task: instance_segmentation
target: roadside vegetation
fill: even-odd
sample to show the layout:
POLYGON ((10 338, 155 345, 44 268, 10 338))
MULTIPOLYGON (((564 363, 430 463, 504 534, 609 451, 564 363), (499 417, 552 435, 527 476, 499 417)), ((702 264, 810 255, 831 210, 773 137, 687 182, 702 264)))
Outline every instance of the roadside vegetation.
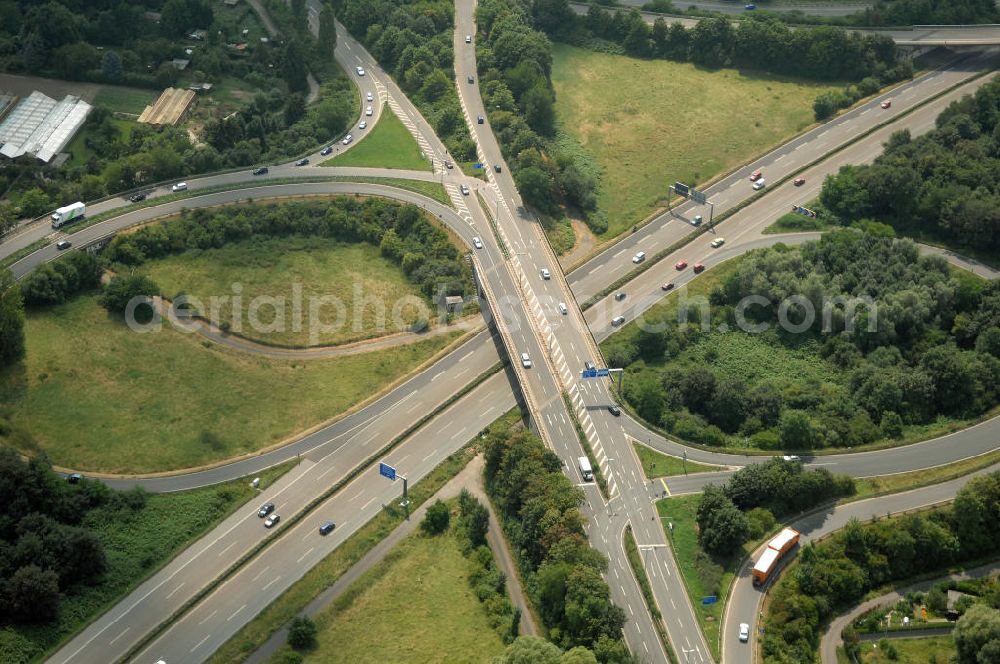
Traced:
MULTIPOLYGON (((771 590, 762 643, 765 661, 778 664, 814 661, 822 629, 832 617, 860 601, 868 591, 917 576, 946 571, 953 566, 995 556, 1000 527, 996 506, 1000 498, 1000 472, 974 478, 960 490, 951 505, 923 514, 887 518, 863 525, 856 520, 820 543, 812 543, 802 548, 794 565, 783 574, 771 590)), ((986 664, 1000 648, 1000 611, 988 605, 972 602, 956 629, 960 663, 986 664)))
POLYGON ((859 643, 854 661, 849 660, 842 648, 838 648, 838 664, 947 664, 957 654, 952 636, 940 636, 922 637, 916 636, 912 638, 881 639, 859 643))
MULTIPOLYGON (((45 457, 33 456, 24 461, 11 446, 0 447, 0 499, 9 507, 0 536, 0 546, 5 552, 0 561, 0 660, 9 664, 24 664, 35 661, 96 617, 209 529, 257 493, 244 478, 212 487, 174 493, 150 494, 138 489, 115 492, 98 481, 85 478, 72 485, 54 473, 45 457)), ((287 464, 260 474, 265 487, 289 468, 287 464)), ((8 423, 0 417, 4 430, 9 430, 8 423)))
POLYGON ((686 461, 682 458, 664 454, 638 442, 633 442, 633 446, 643 468, 646 477, 650 479, 685 474, 725 470, 723 467, 686 461))
POLYGON ((665 300, 602 345, 611 366, 624 366, 629 373, 624 397, 642 418, 684 440, 714 447, 803 450, 846 448, 928 436, 990 413, 1000 399, 1000 300, 997 283, 954 274, 942 257, 920 256, 914 244, 847 228, 826 234, 818 241, 791 248, 782 245, 755 251, 723 266, 713 280, 665 300), (737 320, 734 309, 749 296, 761 298, 759 304, 743 308, 744 322, 737 320), (787 316, 787 326, 777 322, 782 305, 787 316), (677 311, 683 302, 688 308, 679 318, 677 311), (852 297, 858 306, 848 312, 852 297))
POLYGON ((419 147, 413 137, 392 110, 387 105, 383 110, 378 122, 364 130, 357 129, 351 130, 359 144, 344 153, 322 163, 322 166, 391 168, 430 171, 431 167, 429 159, 422 155, 419 147), (364 136, 358 134, 365 131, 370 133, 364 136))

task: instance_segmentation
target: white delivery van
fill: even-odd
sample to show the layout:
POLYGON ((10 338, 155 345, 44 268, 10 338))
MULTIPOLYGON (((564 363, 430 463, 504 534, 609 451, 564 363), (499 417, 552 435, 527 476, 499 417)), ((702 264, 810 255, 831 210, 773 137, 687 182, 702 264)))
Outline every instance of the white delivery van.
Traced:
POLYGON ((589 460, 586 456, 578 457, 578 463, 583 479, 588 482, 593 480, 593 472, 589 460))

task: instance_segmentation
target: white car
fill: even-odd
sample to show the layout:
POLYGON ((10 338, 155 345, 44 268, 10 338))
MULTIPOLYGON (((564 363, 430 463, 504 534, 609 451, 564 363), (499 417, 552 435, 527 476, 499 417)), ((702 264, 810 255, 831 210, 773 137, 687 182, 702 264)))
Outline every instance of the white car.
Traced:
POLYGON ((365 114, 365 115, 369 117, 373 115, 373 111, 372 106, 368 105, 366 109, 365 114))
POLYGON ((352 134, 348 134, 342 139, 342 143, 343 145, 347 145, 352 142, 353 138, 352 134))
POLYGON ((359 129, 366 129, 367 125, 367 121, 363 120, 359 123, 358 128, 359 129))
POLYGON ((528 354, 529 353, 525 352, 521 354, 521 363, 524 368, 532 368, 532 363, 528 354))
POLYGON ((745 623, 740 623, 739 628, 739 640, 744 643, 748 642, 749 638, 749 624, 745 623))
POLYGON ((567 315, 568 313, 568 309, 565 303, 561 302, 558 303, 558 308, 561 314, 563 315, 567 315))
POLYGON ((785 455, 781 458, 787 462, 800 462, 801 460, 800 456, 794 455, 785 455))
POLYGON ((366 101, 370 102, 374 101, 374 97, 373 93, 369 91, 366 96, 366 101))
POLYGON ((365 75, 365 71, 362 67, 358 66, 356 68, 356 72, 358 76, 363 76, 365 75))
POLYGON ((171 188, 173 192, 178 192, 185 191, 189 188, 186 182, 180 182, 175 184, 171 188))
POLYGON ((702 215, 697 215, 693 217, 692 223, 693 225, 698 226, 702 223, 703 219, 702 215))
POLYGON ((460 186, 461 193, 467 197, 470 193, 470 189, 464 184, 460 186))
POLYGON ((543 268, 540 272, 541 276, 544 280, 548 280, 551 278, 551 274, 549 270, 547 268, 543 268))
POLYGON ((721 238, 717 238, 710 243, 711 248, 717 248, 723 245, 725 241, 725 238, 719 237, 721 238))
POLYGON ((752 186, 753 190, 760 190, 766 186, 766 181, 762 178, 754 182, 752 186))
POLYGON ((641 263, 645 260, 646 256, 645 252, 639 252, 633 256, 632 261, 633 263, 637 264, 641 263))
POLYGON ((465 38, 465 43, 470 44, 472 43, 472 36, 470 35, 466 35, 465 38))
POLYGON ((473 240, 473 244, 476 249, 482 249, 483 245, 479 237, 474 237, 473 240))

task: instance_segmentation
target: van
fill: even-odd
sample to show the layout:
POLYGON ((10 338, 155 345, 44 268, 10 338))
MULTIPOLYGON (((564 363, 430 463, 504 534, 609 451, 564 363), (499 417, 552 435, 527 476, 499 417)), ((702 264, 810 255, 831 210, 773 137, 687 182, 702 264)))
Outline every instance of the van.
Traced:
POLYGON ((565 303, 560 302, 559 304, 558 302, 558 308, 561 314, 565 315, 568 314, 568 309, 565 303))
POLYGON ((589 482, 593 480, 593 472, 589 460, 586 456, 578 457, 578 464, 583 480, 589 482))
POLYGON ((758 190, 763 189, 766 185, 765 179, 761 178, 754 182, 752 186, 753 190, 758 190))

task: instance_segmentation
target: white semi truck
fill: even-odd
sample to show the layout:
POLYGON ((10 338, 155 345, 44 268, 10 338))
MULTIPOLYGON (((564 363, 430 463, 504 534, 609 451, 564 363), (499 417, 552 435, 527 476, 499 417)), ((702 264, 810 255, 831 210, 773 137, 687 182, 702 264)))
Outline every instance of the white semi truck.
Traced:
POLYGON ((86 210, 84 203, 79 201, 59 208, 51 215, 52 224, 52 228, 58 228, 83 218, 86 210))

